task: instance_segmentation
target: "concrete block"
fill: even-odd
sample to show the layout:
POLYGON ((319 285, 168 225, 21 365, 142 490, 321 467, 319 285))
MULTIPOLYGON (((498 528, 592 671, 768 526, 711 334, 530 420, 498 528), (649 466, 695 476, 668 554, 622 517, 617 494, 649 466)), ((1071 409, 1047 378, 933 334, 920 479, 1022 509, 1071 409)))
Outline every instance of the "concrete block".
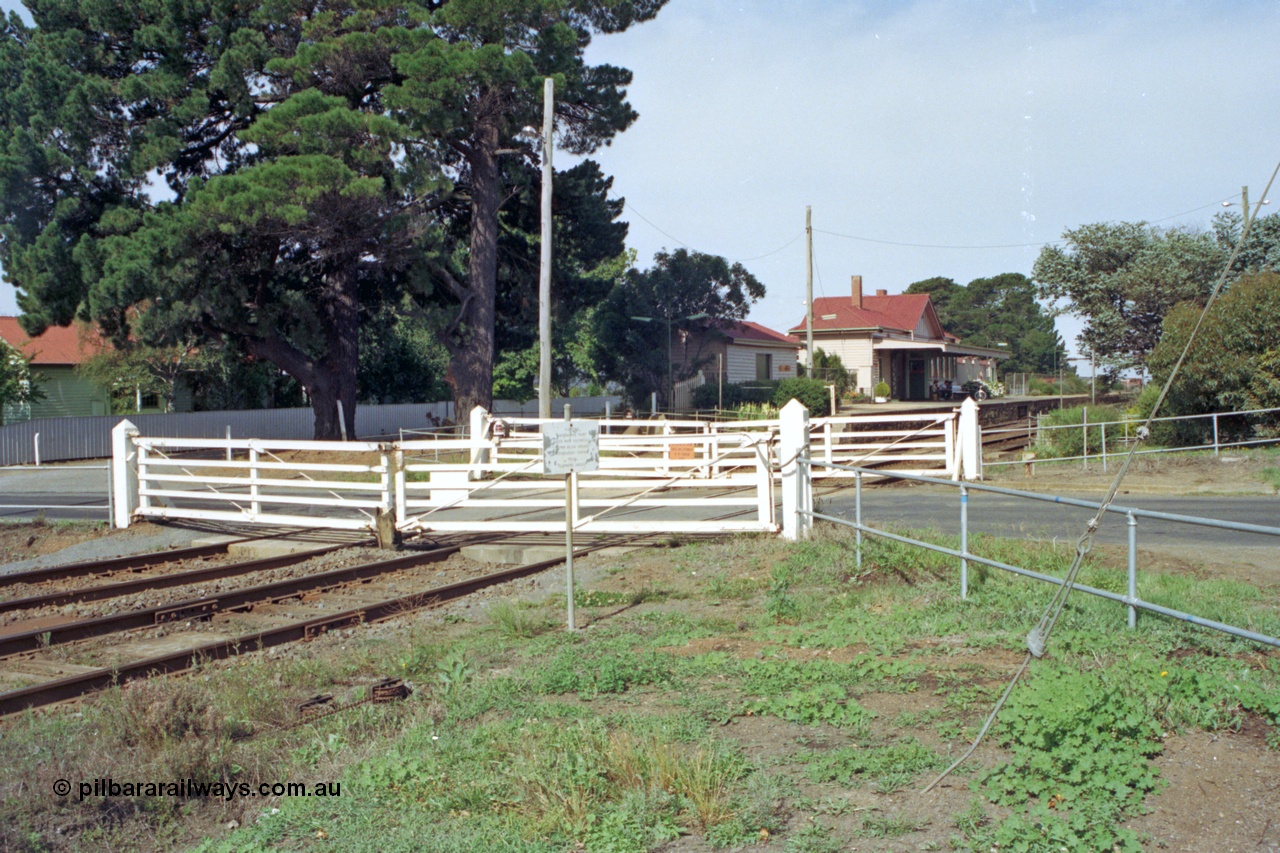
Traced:
POLYGON ((317 552, 332 547, 331 545, 321 545, 314 542, 297 541, 280 539, 261 539, 234 543, 228 546, 228 555, 240 559, 263 559, 280 556, 317 552))
POLYGON ((462 556, 481 562, 509 565, 522 565, 554 559, 563 559, 566 553, 564 545, 532 545, 493 543, 487 543, 466 546, 461 549, 462 556))

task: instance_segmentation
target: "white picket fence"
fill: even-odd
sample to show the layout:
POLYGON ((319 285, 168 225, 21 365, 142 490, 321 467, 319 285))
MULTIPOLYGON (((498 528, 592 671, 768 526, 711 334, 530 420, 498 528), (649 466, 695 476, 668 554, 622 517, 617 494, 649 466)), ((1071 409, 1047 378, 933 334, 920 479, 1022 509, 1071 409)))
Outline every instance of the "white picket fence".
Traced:
MULTIPOLYGON (((495 417, 480 407, 472 412, 468 437, 336 442, 143 436, 126 420, 112 430, 115 525, 125 527, 134 518, 182 519, 310 528, 377 530, 380 522, 405 533, 470 531, 563 532, 568 512, 575 530, 584 533, 715 533, 777 530, 774 489, 795 461, 785 439, 788 406, 779 420, 743 422, 600 420, 600 469, 579 475, 577 493, 566 499, 564 479, 544 476, 540 419, 495 417)), ((962 472, 981 471, 964 457, 978 447, 976 405, 970 403, 971 442, 958 414, 901 416, 907 426, 890 430, 891 416, 808 420, 805 410, 803 432, 811 457, 842 464, 895 463, 895 469, 956 478, 962 472)))

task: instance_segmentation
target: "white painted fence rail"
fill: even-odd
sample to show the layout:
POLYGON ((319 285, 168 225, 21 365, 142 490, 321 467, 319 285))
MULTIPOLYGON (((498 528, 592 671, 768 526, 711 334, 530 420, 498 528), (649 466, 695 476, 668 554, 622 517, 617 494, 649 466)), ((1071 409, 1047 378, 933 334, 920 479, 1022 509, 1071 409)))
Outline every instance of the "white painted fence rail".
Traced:
MULTIPOLYGON (((375 530, 389 521, 401 532, 456 531, 551 532, 564 531, 565 501, 563 479, 544 476, 540 427, 545 422, 530 418, 498 418, 479 407, 472 412, 468 437, 338 442, 145 436, 124 420, 112 432, 114 524, 124 528, 134 517, 217 521, 311 528, 375 530)), ((777 530, 774 488, 781 482, 784 506, 794 499, 812 509, 811 478, 804 467, 805 487, 796 493, 796 452, 841 466, 893 462, 896 471, 971 478, 981 469, 976 405, 969 400, 958 414, 903 415, 898 429, 890 429, 894 416, 808 419, 807 409, 791 404, 774 421, 600 420, 600 469, 581 473, 572 514, 574 529, 584 533, 714 533, 777 530), (796 410, 804 412, 803 427, 795 426, 796 410)))
MULTIPOLYGON (((158 438, 142 436, 125 420, 114 431, 113 479, 117 506, 114 523, 124 528, 133 517, 220 521, 309 528, 375 530, 380 517, 389 515, 400 532, 451 531, 555 532, 564 530, 563 479, 542 476, 541 444, 488 438, 377 442, 336 442, 158 438)), ((671 459, 651 437, 612 437, 607 444, 618 460, 608 476, 591 476, 580 481, 574 527, 584 533, 677 533, 774 531, 773 472, 767 438, 745 434, 678 438, 705 450, 700 457, 671 459), (714 443, 728 451, 752 454, 753 464, 705 477, 715 459, 706 457, 705 446, 714 443)))

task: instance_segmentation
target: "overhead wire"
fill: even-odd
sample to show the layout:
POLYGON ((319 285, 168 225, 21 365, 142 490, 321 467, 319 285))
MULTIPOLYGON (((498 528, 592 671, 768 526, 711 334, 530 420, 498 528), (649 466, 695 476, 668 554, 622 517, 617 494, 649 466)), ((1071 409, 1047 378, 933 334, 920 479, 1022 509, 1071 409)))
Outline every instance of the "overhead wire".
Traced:
MULTIPOLYGON (((812 232, 861 242, 900 247, 968 251, 1025 248, 1039 248, 1063 243, 1061 239, 1036 242, 1000 244, 978 244, 970 245, 921 243, 880 239, 816 228, 812 232)), ((660 227, 638 210, 628 201, 624 201, 625 207, 653 229, 683 248, 698 252, 693 246, 660 227)), ((732 262, 739 263, 762 259, 780 253, 805 235, 802 231, 774 250, 750 257, 726 259, 732 262)), ((1228 197, 1178 213, 1153 220, 1148 220, 1147 224, 1157 224, 1220 205, 1232 198, 1228 197)))
POLYGON ((969 757, 982 741, 1016 684, 1027 669, 1032 659, 1042 657, 1053 629, 1074 586, 1084 559, 1092 549, 1097 529, 1116 495, 1140 446, 1150 434, 1151 427, 1195 342, 1206 318, 1224 286, 1245 243, 1254 221, 1280 170, 1279 162, 1251 216, 1247 212, 1242 233, 1214 284, 1207 300, 1181 352, 1143 424, 1137 431, 1137 438, 1130 447, 1095 514, 1077 541, 1073 561, 1038 622, 1026 637, 1027 653, 969 749, 920 792, 928 793, 969 757))
MULTIPOLYGON (((624 202, 625 207, 651 227, 683 248, 693 251, 699 251, 690 244, 683 241, 661 228, 646 217, 629 202, 624 202)), ((802 231, 776 249, 756 256, 741 258, 726 258, 727 262, 740 263, 766 258, 779 253, 792 245, 803 236, 802 231)), ((716 253, 703 253, 707 255, 716 253)))

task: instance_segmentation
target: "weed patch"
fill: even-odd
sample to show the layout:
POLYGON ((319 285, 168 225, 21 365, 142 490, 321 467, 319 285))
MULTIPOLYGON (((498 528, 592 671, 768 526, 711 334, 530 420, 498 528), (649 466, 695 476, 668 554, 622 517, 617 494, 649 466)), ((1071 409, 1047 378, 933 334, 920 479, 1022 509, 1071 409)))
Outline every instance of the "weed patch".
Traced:
POLYGON ((846 747, 823 753, 804 753, 800 759, 807 764, 806 775, 815 782, 836 782, 846 787, 856 787, 869 783, 879 792, 890 793, 901 789, 922 772, 941 767, 944 762, 940 756, 914 739, 909 737, 900 742, 884 746, 864 747, 846 747))

